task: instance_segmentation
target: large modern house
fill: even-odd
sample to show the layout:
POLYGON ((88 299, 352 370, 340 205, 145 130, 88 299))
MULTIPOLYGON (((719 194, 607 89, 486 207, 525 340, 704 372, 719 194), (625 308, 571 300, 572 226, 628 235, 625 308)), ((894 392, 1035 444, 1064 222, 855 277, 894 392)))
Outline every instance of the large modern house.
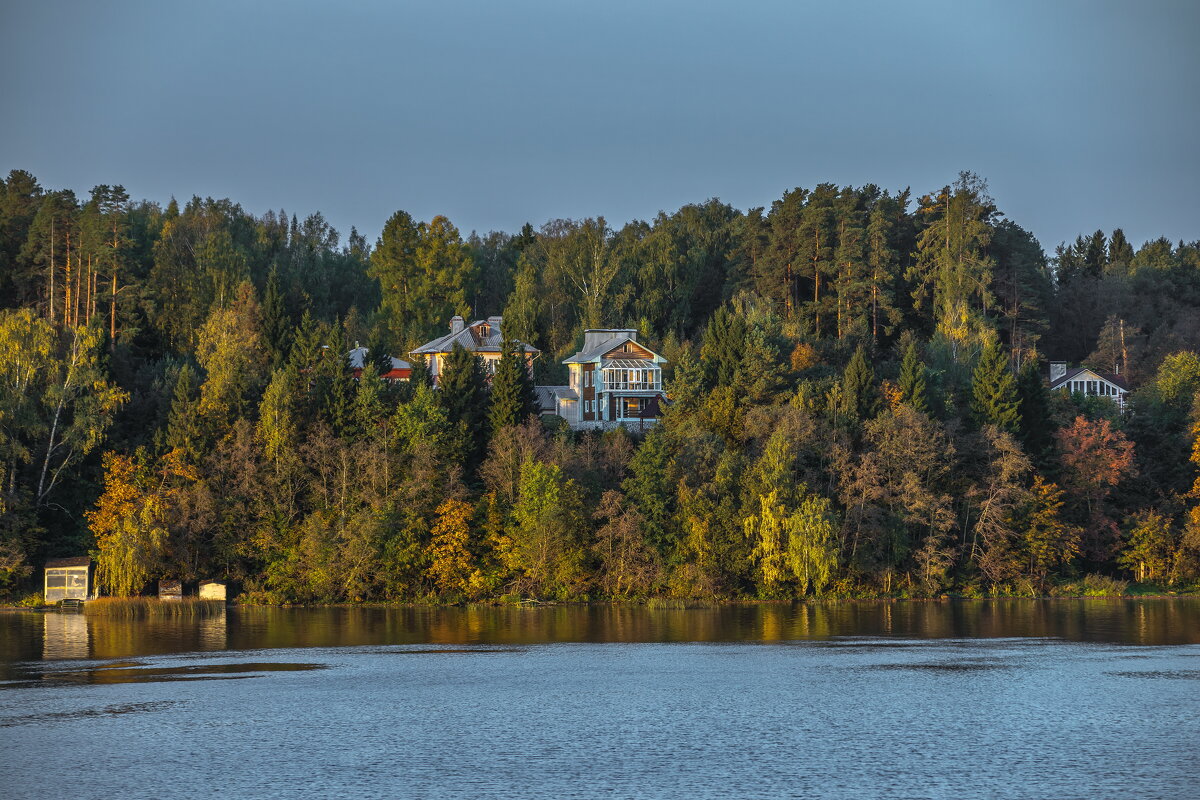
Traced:
POLYGON ((584 331, 584 342, 581 350, 563 361, 568 366, 569 386, 537 386, 544 412, 548 411, 564 418, 571 427, 578 429, 612 427, 617 425, 640 426, 657 421, 665 394, 662 387, 662 366, 667 363, 666 359, 637 342, 637 331, 633 329, 590 329, 584 331))
POLYGON ((1127 384, 1120 375, 1097 372, 1085 367, 1068 368, 1066 362, 1051 362, 1049 376, 1050 390, 1081 394, 1087 396, 1107 397, 1113 400, 1119 408, 1124 408, 1129 389, 1127 384))
MULTIPOLYGON (((491 375, 501 357, 502 331, 502 316, 494 316, 467 324, 462 316, 454 316, 450 322, 450 333, 426 343, 411 351, 411 355, 426 359, 435 384, 437 385, 446 360, 456 344, 460 345, 482 359, 486 374, 491 375)), ((541 351, 514 339, 514 346, 523 346, 527 361, 530 365, 541 351)))

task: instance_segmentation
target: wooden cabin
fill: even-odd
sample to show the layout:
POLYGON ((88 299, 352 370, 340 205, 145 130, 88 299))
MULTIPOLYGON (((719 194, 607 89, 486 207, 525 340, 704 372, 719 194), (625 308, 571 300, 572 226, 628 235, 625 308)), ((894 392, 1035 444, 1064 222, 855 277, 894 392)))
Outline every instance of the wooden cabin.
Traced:
POLYGON ((178 601, 183 599, 183 586, 182 581, 174 579, 166 579, 158 581, 158 596, 160 600, 169 601, 178 601))
POLYGON ((89 556, 78 557, 53 559, 46 561, 45 570, 44 602, 48 604, 68 600, 84 601, 95 597, 94 568, 89 556))

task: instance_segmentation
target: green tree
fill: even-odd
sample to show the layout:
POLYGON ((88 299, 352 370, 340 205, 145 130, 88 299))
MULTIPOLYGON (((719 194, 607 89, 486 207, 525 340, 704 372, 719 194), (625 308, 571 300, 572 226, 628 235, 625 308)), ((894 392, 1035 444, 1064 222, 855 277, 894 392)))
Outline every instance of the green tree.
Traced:
POLYGON ((1155 581, 1168 576, 1175 558, 1176 544, 1170 520, 1155 510, 1149 509, 1137 513, 1130 519, 1127 540, 1118 556, 1118 563, 1134 572, 1137 582, 1155 581))
POLYGON ((198 464, 203 456, 205 445, 205 432, 199 412, 198 385, 196 374, 189 364, 184 364, 180 369, 175 383, 170 411, 166 436, 166 443, 169 448, 178 452, 185 463, 198 464))
POLYGON ((513 546, 509 554, 509 568, 520 576, 517 583, 519 588, 536 596, 565 598, 579 595, 584 582, 582 538, 583 518, 582 499, 575 481, 564 476, 559 466, 535 461, 524 464, 522 468, 518 499, 513 511, 513 523, 507 530, 513 546))
POLYGON ((991 424, 1011 434, 1015 434, 1019 429, 1021 422, 1020 408, 1016 381, 1009 367, 1008 358, 996 342, 991 341, 984 348, 972 376, 972 397, 971 410, 977 424, 981 426, 991 424))
POLYGON ((1056 484, 1047 482, 1040 476, 1035 476, 1024 521, 1025 543, 1028 559, 1029 574, 1044 585, 1047 574, 1056 566, 1069 564, 1080 552, 1081 532, 1079 528, 1062 520, 1063 492, 1056 484))
POLYGON ((842 378, 841 387, 841 412, 856 422, 864 422, 874 417, 880 407, 874 372, 867 360, 864 348, 859 345, 847 366, 842 378))
POLYGON ((497 431, 505 426, 521 424, 527 417, 537 412, 532 382, 523 346, 515 346, 509 339, 502 343, 502 354, 492 378, 490 396, 489 422, 491 431, 497 431))
POLYGON ((460 438, 459 447, 460 463, 470 466, 478 463, 485 441, 488 408, 486 381, 481 360, 473 353, 456 342, 440 374, 438 395, 448 420, 460 438))
POLYGON ((920 356, 918 345, 915 337, 910 337, 903 353, 899 382, 899 387, 902 400, 916 411, 927 414, 929 410, 927 399, 926 368, 920 356))
POLYGON ((919 310, 929 309, 936 330, 949 341, 956 359, 980 341, 988 327, 985 314, 994 304, 990 289, 994 262, 987 250, 992 236, 992 221, 997 211, 987 192, 986 183, 972 173, 963 172, 953 186, 946 186, 936 194, 921 198, 917 213, 924 226, 917 242, 916 264, 909 270, 908 277, 915 285, 913 292, 914 305, 919 310))

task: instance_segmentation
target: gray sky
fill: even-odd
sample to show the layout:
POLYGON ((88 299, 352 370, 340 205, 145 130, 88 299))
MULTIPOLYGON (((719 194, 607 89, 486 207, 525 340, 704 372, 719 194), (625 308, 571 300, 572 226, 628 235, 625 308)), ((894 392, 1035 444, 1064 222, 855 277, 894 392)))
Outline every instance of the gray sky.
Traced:
POLYGON ((2 0, 0 8, 0 169, 27 168, 47 187, 86 191, 98 183, 123 183, 134 198, 230 197, 255 215, 281 207, 302 217, 318 209, 345 235, 353 224, 373 241, 390 213, 401 208, 422 219, 445 213, 462 231, 508 230, 556 217, 605 216, 612 226, 715 196, 739 208, 767 206, 789 188, 826 182, 931 192, 967 168, 986 178, 1001 210, 1037 235, 1047 249, 1078 234, 1121 226, 1135 243, 1164 234, 1173 240, 1200 238, 1200 2, 1028 2, 623 2, 444 0, 437 2, 75 2, 2 0))

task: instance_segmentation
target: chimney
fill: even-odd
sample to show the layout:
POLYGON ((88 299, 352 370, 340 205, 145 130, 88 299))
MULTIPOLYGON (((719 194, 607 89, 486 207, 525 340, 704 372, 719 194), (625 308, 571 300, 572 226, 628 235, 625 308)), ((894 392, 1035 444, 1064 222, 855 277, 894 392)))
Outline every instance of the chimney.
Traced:
POLYGON ((1067 369, 1066 362, 1058 361, 1052 361, 1050 364, 1050 375, 1049 373, 1050 383, 1052 384, 1066 375, 1067 369))
POLYGON ((491 316, 487 318, 487 323, 491 330, 492 335, 503 338, 501 329, 502 323, 502 316, 491 316))
POLYGON ((463 317, 457 315, 452 317, 450 323, 450 330, 451 334, 456 334, 461 332, 464 328, 465 323, 463 317))

